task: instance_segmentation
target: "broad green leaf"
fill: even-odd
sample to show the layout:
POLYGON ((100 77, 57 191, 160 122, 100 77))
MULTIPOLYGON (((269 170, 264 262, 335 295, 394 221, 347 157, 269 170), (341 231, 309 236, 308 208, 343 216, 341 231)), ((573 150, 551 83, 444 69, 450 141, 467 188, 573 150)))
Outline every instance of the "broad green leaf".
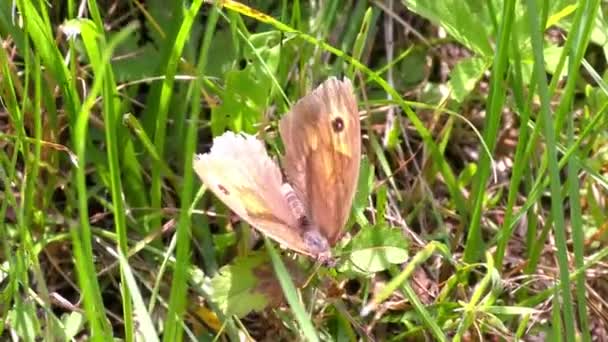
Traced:
POLYGON ((492 22, 489 16, 486 6, 474 0, 448 0, 436 1, 414 0, 404 0, 405 5, 412 11, 428 19, 434 23, 441 26, 454 38, 462 44, 482 56, 493 56, 493 49, 488 38, 492 36, 492 22))
POLYGON ((220 310, 227 316, 235 315, 241 318, 252 311, 261 310, 267 306, 268 302, 264 295, 260 293, 256 293, 254 290, 258 284, 258 280, 254 274, 254 269, 266 262, 265 258, 261 255, 237 258, 232 264, 222 267, 219 272, 211 281, 211 285, 214 293, 213 298, 220 310))
POLYGON ((248 66, 243 70, 235 70, 229 71, 226 75, 226 84, 222 95, 221 104, 212 109, 211 118, 211 126, 213 135, 217 136, 227 129, 235 131, 243 131, 249 133, 255 133, 258 129, 254 126, 260 121, 266 102, 267 96, 270 90, 270 84, 269 79, 264 77, 260 78, 258 73, 252 66, 248 66))
POLYGON ((76 336, 85 326, 86 318, 83 314, 79 312, 74 311, 66 314, 62 317, 64 328, 63 334, 64 333, 67 340, 70 340, 76 336))
POLYGON ((489 65, 484 58, 472 57, 459 61, 451 72, 449 84, 452 90, 453 97, 457 102, 462 103, 475 87, 477 83, 481 78, 489 66, 489 65))
POLYGON ((351 271, 361 273, 373 273, 383 271, 393 264, 399 264, 405 262, 408 257, 408 242, 402 232, 398 229, 385 226, 369 227, 362 230, 358 235, 353 238, 349 247, 348 261, 341 267, 341 271, 351 271))
POLYGON ((254 133, 258 131, 257 125, 261 120, 268 103, 269 95, 273 85, 271 75, 276 72, 282 52, 289 51, 285 47, 290 45, 281 44, 279 32, 274 31, 266 33, 256 34, 249 37, 251 44, 246 46, 242 62, 242 69, 228 71, 225 76, 226 80, 225 88, 221 96, 221 104, 212 109, 211 120, 212 131, 214 136, 221 134, 224 130, 243 131, 249 133, 254 133))
MULTIPOLYGON (((545 68, 550 74, 554 74, 560 59, 562 53, 564 48, 553 44, 547 46, 544 50, 545 63, 545 68)), ((567 77, 568 73, 567 69, 562 70, 562 77, 567 77)), ((568 62, 566 58, 566 65, 568 62)))
MULTIPOLYGON (((232 264, 222 267, 219 272, 211 281, 214 301, 222 312, 227 316, 234 315, 242 317, 252 311, 260 311, 269 305, 274 307, 284 301, 283 293, 266 253, 255 253, 235 259, 232 264)), ((296 286, 300 286, 306 279, 305 274, 301 272, 296 263, 285 260, 290 275, 296 286)))

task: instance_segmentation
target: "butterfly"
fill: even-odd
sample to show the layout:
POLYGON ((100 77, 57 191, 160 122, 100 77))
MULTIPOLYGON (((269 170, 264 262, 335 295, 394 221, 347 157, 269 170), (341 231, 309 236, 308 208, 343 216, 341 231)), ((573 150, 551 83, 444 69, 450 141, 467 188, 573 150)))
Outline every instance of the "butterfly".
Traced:
POLYGON ((268 155, 262 142, 251 135, 228 131, 215 139, 209 153, 195 155, 194 169, 204 184, 235 213, 256 229, 285 247, 323 262, 331 261, 331 249, 342 235, 343 228, 349 216, 359 174, 361 147, 360 126, 357 103, 351 81, 346 78, 342 81, 332 77, 328 79, 311 92, 299 100, 280 121, 279 130, 285 149, 282 164, 286 178, 284 179, 280 168, 268 155))

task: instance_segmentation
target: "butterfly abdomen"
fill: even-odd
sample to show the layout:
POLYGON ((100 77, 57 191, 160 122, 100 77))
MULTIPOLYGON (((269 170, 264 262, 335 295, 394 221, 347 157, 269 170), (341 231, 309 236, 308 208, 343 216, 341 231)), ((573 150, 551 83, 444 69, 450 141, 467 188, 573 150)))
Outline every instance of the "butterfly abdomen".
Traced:
POLYGON ((281 192, 282 192, 293 214, 299 221, 302 217, 306 217, 306 210, 302 202, 298 197, 294 190, 288 183, 284 183, 281 188, 281 192))
POLYGON ((322 236, 317 225, 309 219, 306 209, 294 190, 289 184, 285 183, 282 186, 281 190, 293 214, 297 219, 299 231, 310 251, 319 256, 329 255, 329 244, 326 238, 322 236))

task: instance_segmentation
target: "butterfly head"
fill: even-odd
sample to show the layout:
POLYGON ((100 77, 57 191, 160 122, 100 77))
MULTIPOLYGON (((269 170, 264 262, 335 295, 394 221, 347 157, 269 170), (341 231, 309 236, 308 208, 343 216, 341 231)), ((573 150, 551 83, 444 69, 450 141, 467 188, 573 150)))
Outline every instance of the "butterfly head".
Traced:
POLYGON ((309 248, 312 253, 316 255, 320 255, 324 253, 330 253, 330 247, 328 242, 326 238, 321 235, 317 229, 307 229, 303 235, 304 240, 306 244, 309 248))

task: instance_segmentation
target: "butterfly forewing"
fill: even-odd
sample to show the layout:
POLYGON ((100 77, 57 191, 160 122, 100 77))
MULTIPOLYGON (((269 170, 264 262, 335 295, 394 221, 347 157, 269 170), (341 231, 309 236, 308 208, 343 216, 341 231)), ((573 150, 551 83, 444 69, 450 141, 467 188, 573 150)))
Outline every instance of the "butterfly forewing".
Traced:
POLYGON ((262 143, 252 136, 227 132, 215 139, 211 151, 205 154, 197 155, 194 162, 194 169, 205 185, 224 203, 235 213, 255 228, 285 246, 295 251, 316 257, 317 252, 311 249, 305 241, 299 227, 299 220, 293 213, 281 189, 283 184, 281 172, 275 162, 270 159, 262 143))
POLYGON ((348 78, 342 81, 331 77, 311 93, 297 102, 288 114, 283 117, 280 123, 280 132, 285 146, 284 167, 288 180, 294 188, 299 197, 308 208, 310 219, 314 221, 331 245, 335 244, 349 215, 356 187, 359 170, 361 146, 360 127, 357 104, 352 85, 348 78))

